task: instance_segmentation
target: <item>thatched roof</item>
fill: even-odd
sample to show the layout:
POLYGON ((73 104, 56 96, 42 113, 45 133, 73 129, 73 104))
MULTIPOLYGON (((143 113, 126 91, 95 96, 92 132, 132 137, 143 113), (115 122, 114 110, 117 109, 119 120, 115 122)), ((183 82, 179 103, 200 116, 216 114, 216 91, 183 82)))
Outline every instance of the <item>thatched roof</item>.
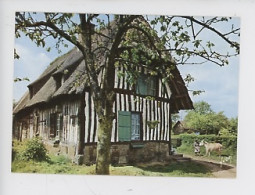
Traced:
POLYGON ((25 93, 17 103, 18 104, 14 107, 13 112, 15 114, 19 112, 21 110, 25 108, 30 99, 30 96, 29 91, 26 91, 25 93))
POLYGON ((62 63, 54 73, 53 75, 59 74, 60 73, 64 73, 64 71, 70 69, 70 68, 75 66, 76 65, 80 62, 81 62, 83 57, 81 52, 77 49, 74 49, 70 51, 67 56, 65 60, 64 62, 63 60, 63 65, 62 63))
POLYGON ((47 68, 35 81, 28 85, 29 89, 37 88, 41 86, 36 93, 32 98, 28 90, 22 98, 18 102, 16 107, 14 108, 13 113, 15 114, 24 109, 29 108, 38 104, 46 103, 50 101, 55 97, 62 95, 73 94, 81 94, 84 88, 84 85, 74 86, 75 81, 79 75, 79 81, 85 75, 80 75, 82 71, 84 72, 85 63, 82 61, 82 57, 81 53, 75 48, 58 58, 47 67, 47 68), (67 79, 59 89, 57 89, 57 84, 55 79, 56 75, 62 74, 63 76, 65 70, 70 71, 70 75, 67 79))
MULTIPOLYGON (((88 85, 86 85, 87 79, 85 72, 85 62, 81 59, 84 59, 80 51, 76 47, 66 54, 56 59, 39 77, 39 78, 29 85, 29 89, 37 88, 34 96, 30 99, 29 91, 23 96, 14 109, 14 114, 17 113, 26 108, 32 107, 36 105, 46 103, 61 96, 80 95, 88 85), (57 85, 56 80, 60 78, 59 76, 64 76, 65 79, 62 85, 57 89, 57 85)), ((193 107, 192 102, 190 98, 186 87, 180 73, 176 67, 172 73, 174 77, 170 81, 169 85, 172 93, 170 100, 172 113, 177 112, 182 109, 192 109, 193 107)), ((111 48, 112 40, 107 38, 103 36, 96 36, 93 45, 95 48, 97 43, 103 42, 107 48, 111 48)), ((96 54, 97 64, 99 66, 105 63, 107 53, 104 51, 99 49, 96 54)), ((110 38, 115 32, 106 28, 107 29, 103 29, 110 38)))
POLYGON ((68 78, 63 84, 53 95, 53 97, 57 97, 63 95, 80 94, 81 94, 83 90, 86 85, 85 78, 86 80, 86 75, 84 74, 85 70, 85 63, 83 60, 77 67, 75 70, 68 78), (76 79, 79 78, 78 80, 76 79), (85 86, 84 84, 85 82, 85 86))
POLYGON ((49 101, 56 90, 56 83, 53 77, 50 77, 49 79, 41 89, 33 96, 31 100, 27 102, 27 107, 30 107, 37 104, 41 103, 45 103, 49 101))
POLYGON ((171 99, 170 97, 171 103, 171 109, 172 113, 175 113, 179 111, 180 110, 191 109, 195 108, 193 106, 193 104, 188 93, 187 87, 186 87, 184 82, 178 69, 176 67, 173 71, 172 69, 172 73, 174 76, 174 78, 170 80, 170 86, 172 94, 171 99))

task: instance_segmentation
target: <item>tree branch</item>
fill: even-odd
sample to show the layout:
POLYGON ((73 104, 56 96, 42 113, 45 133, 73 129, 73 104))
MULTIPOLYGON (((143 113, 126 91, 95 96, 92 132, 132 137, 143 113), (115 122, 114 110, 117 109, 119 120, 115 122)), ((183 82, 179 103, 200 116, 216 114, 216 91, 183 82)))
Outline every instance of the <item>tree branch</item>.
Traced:
POLYGON ((214 63, 220 66, 224 66, 224 64, 222 64, 216 61, 211 59, 209 55, 207 56, 205 56, 196 52, 188 50, 176 49, 166 49, 161 51, 175 51, 179 52, 178 51, 183 53, 187 53, 187 52, 193 55, 199 56, 200 57, 206 60, 214 63))
POLYGON ((41 21, 32 23, 28 21, 24 18, 23 17, 20 13, 20 16, 22 16, 22 20, 23 20, 21 23, 23 22, 25 24, 21 26, 22 25, 15 24, 15 28, 16 30, 22 27, 24 28, 27 27, 34 27, 34 28, 42 26, 51 28, 53 30, 62 37, 64 38, 76 46, 82 51, 83 51, 84 47, 78 42, 74 40, 66 33, 62 30, 60 29, 54 24, 50 21, 48 20, 47 22, 41 21))
POLYGON ((201 22, 197 20, 193 17, 187 16, 181 16, 184 18, 189 19, 189 20, 194 22, 210 30, 220 36, 224 40, 231 45, 231 46, 236 48, 239 54, 240 48, 239 44, 235 43, 236 42, 231 41, 227 38, 223 35, 225 34, 223 34, 214 28, 207 24, 201 22))

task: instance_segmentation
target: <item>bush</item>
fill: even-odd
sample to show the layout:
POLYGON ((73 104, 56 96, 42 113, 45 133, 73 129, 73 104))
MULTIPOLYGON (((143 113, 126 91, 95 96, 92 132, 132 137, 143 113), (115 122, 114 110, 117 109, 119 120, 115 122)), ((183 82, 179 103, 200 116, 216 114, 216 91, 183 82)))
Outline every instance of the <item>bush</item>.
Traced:
POLYGON ((43 144, 41 139, 37 137, 27 141, 23 150, 20 154, 20 158, 23 160, 27 160, 44 161, 48 161, 49 159, 48 155, 47 154, 47 150, 43 144))
POLYGON ((22 142, 15 139, 12 141, 12 161, 21 159, 21 154, 24 150, 25 149, 26 141, 22 142))

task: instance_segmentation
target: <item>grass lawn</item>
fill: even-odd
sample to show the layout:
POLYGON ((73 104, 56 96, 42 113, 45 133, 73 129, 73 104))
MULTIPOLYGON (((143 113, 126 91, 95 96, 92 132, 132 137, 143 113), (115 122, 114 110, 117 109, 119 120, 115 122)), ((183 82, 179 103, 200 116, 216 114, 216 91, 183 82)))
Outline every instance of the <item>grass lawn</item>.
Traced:
MULTIPOLYGON (((180 163, 172 162, 168 164, 140 164, 132 166, 110 166, 110 175, 140 176, 160 176, 183 177, 211 177, 212 175, 210 170, 206 167, 200 165, 202 164, 197 164, 193 162, 184 162, 180 163)), ((36 173, 59 174, 74 174, 95 175, 95 165, 88 166, 82 165, 76 165, 70 162, 66 157, 62 156, 50 156, 50 160, 42 162, 28 161, 21 161, 15 160, 12 164, 12 172, 27 173, 36 173)))

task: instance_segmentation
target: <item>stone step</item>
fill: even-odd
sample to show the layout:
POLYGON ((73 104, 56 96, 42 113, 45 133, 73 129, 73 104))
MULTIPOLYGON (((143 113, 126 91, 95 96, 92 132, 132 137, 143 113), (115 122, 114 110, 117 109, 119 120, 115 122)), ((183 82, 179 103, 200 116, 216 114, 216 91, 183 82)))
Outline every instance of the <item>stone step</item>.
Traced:
POLYGON ((175 158, 183 157, 183 154, 175 154, 171 155, 174 159, 175 158))
POLYGON ((184 158, 176 159, 177 162, 190 162, 191 160, 191 158, 183 157, 184 158))

